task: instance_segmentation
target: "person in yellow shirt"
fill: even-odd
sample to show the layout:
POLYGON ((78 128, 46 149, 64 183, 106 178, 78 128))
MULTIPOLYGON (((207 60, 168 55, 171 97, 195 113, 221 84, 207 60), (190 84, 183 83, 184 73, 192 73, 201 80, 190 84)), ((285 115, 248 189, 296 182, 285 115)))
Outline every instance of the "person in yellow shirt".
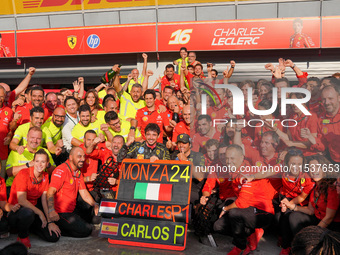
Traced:
MULTIPOLYGON (((142 54, 143 60, 143 67, 141 76, 139 76, 139 72, 137 68, 133 69, 129 75, 128 76, 128 80, 124 83, 121 85, 123 86, 127 84, 127 89, 126 87, 127 93, 131 93, 132 87, 135 84, 142 84, 146 75, 147 65, 147 61, 148 55, 145 53, 142 54)), ((113 88, 109 85, 111 84, 110 82, 108 87, 104 84, 99 85, 96 89, 97 91, 101 89, 102 89, 102 90, 98 92, 98 94, 99 98, 103 99, 108 93, 108 89, 113 88), (106 88, 104 89, 101 88, 106 88)))
MULTIPOLYGON (((16 151, 11 151, 7 160, 6 168, 7 174, 10 177, 6 181, 6 186, 9 187, 12 185, 15 176, 23 169, 33 166, 33 160, 35 152, 36 152, 43 147, 40 146, 42 137, 42 130, 38 127, 31 127, 28 132, 27 137, 27 144, 24 149, 23 153, 20 154, 16 151)), ((49 153, 47 149, 43 148, 49 156, 50 161, 50 165, 47 172, 52 173, 55 167, 55 164, 50 153, 49 153)))
MULTIPOLYGON (((142 94, 144 90, 142 86, 142 85, 141 85, 137 83, 132 86, 130 94, 125 91, 127 87, 127 84, 124 85, 124 87, 120 84, 119 75, 120 69, 117 64, 113 68, 117 69, 116 70, 116 75, 114 78, 114 86, 118 96, 120 100, 120 112, 122 119, 134 118, 138 109, 145 107, 145 102, 142 98, 142 94)), ((144 79, 143 85, 148 84, 147 83, 148 79, 148 78, 144 79)))
POLYGON ((65 110, 63 108, 59 107, 53 111, 53 115, 42 125, 42 132, 46 134, 46 138, 45 142, 48 149, 51 153, 58 155, 62 152, 63 143, 62 138, 62 126, 65 120, 66 114, 65 110))
MULTIPOLYGON (((138 69, 133 69, 131 72, 132 79, 126 82, 128 83, 127 92, 130 93, 132 89, 132 86, 137 83, 140 84, 142 84, 146 75, 147 69, 147 61, 148 55, 145 53, 142 54, 142 56, 144 61, 143 63, 143 67, 142 74, 143 75, 139 76, 139 72, 138 69)), ((121 85, 123 86, 126 84, 124 83, 121 85)))
POLYGON ((99 134, 99 130, 97 125, 94 125, 94 123, 91 123, 91 111, 90 107, 86 104, 79 106, 79 118, 80 120, 78 124, 76 124, 71 133, 73 137, 70 143, 74 146, 79 146, 83 143, 84 135, 86 131, 91 129, 95 131, 98 135, 99 134))
POLYGON ((137 140, 141 140, 141 134, 138 129, 136 131, 137 125, 137 121, 134 119, 130 122, 119 118, 117 113, 113 111, 112 111, 105 113, 105 121, 108 125, 106 126, 111 133, 113 137, 117 135, 121 135, 125 140, 126 143, 130 139, 135 140, 137 137, 137 140))
POLYGON ((178 59, 173 61, 173 64, 178 66, 178 72, 176 72, 180 75, 181 68, 182 64, 182 60, 184 59, 186 66, 186 68, 189 64, 188 56, 188 52, 186 47, 181 47, 179 52, 181 57, 181 58, 178 59))
MULTIPOLYGON (((9 147, 12 151, 16 151, 20 154, 22 154, 27 144, 27 136, 28 132, 31 127, 42 127, 44 120, 44 110, 42 107, 38 106, 39 107, 35 107, 30 110, 30 122, 21 125, 17 128, 11 141, 9 147)), ((42 141, 41 146, 44 142, 45 137, 46 139, 46 134, 43 134, 42 141)))
POLYGON ((103 102, 103 109, 105 110, 99 111, 98 112, 96 118, 96 122, 98 122, 101 124, 105 124, 105 120, 104 117, 107 112, 112 111, 118 112, 118 106, 113 96, 108 94, 108 95, 105 96, 103 102))

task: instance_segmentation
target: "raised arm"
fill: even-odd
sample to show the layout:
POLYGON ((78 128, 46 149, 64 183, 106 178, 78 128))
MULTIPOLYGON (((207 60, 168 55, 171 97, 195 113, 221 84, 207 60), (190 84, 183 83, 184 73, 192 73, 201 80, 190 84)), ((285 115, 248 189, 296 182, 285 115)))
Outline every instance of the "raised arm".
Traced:
POLYGON ((233 60, 231 60, 230 63, 231 66, 228 72, 227 76, 228 80, 232 75, 234 71, 236 64, 237 63, 233 60))
POLYGON ((148 83, 149 77, 153 75, 153 72, 151 70, 147 70, 145 77, 142 84, 143 92, 141 93, 145 94, 144 93, 148 88, 148 83))
POLYGON ((15 95, 18 95, 25 90, 28 86, 30 81, 36 70, 34 67, 30 67, 28 71, 28 73, 22 82, 16 87, 14 91, 15 91, 15 95))
POLYGON ((145 53, 142 54, 142 55, 144 62, 143 60, 143 64, 142 75, 145 77, 147 73, 147 61, 148 55, 145 53))

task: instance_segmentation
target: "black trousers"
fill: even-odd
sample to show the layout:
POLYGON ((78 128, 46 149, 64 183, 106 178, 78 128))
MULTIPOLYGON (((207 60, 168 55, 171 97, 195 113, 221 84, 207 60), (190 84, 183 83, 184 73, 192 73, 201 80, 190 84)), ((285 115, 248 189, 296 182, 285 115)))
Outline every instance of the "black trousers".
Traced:
MULTIPOLYGON (((221 218, 218 218, 217 222, 216 220, 213 226, 214 231, 219 233, 221 234, 232 235, 231 228, 231 226, 229 218, 229 212, 228 210, 221 218)), ((227 200, 219 206, 217 212, 219 217, 223 207, 231 204, 235 201, 233 200, 227 200)))
POLYGON ((254 207, 250 207, 242 209, 240 208, 235 208, 230 210, 228 216, 230 221, 231 229, 233 237, 233 244, 237 247, 242 250, 246 248, 247 242, 247 238, 254 232, 256 228, 264 228, 268 226, 274 218, 273 214, 258 209, 254 207))
POLYGON ((205 183, 206 179, 201 180, 203 181, 198 181, 198 180, 194 178, 192 179, 191 194, 190 203, 194 205, 200 203, 200 199, 202 195, 202 189, 205 183))
POLYGON ((10 226, 18 230, 18 236, 22 239, 28 237, 30 231, 34 233, 44 240, 50 242, 56 242, 60 239, 59 238, 53 231, 51 236, 49 233, 48 226, 42 228, 42 222, 39 217, 39 216, 34 213, 33 210, 29 209, 30 208, 21 207, 18 211, 9 213, 8 216, 8 221, 10 226))
MULTIPOLYGON (((301 212, 292 212, 282 217, 281 218, 282 224, 280 229, 282 234, 282 247, 285 248, 289 248, 294 237, 299 231, 308 226, 314 225, 318 225, 320 221, 315 215, 308 215, 301 212)), ((334 231, 339 231, 340 229, 340 222, 332 222, 327 228, 334 231)))
POLYGON ((55 222, 59 227, 63 236, 76 237, 81 238, 90 236, 92 231, 92 225, 87 222, 74 212, 72 213, 59 213, 60 218, 59 221, 55 222))
POLYGON ((9 230, 9 228, 7 218, 5 215, 3 215, 0 221, 0 235, 3 234, 7 233, 9 230))

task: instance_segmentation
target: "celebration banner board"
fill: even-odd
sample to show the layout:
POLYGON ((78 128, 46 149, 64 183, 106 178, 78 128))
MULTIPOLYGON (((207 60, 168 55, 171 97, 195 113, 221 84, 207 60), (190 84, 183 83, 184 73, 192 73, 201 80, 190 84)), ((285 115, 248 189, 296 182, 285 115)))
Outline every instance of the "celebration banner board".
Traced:
POLYGON ((237 20, 215 21, 193 22, 171 23, 159 23, 159 51, 178 51, 179 48, 184 46, 191 50, 196 51, 227 50, 248 50, 271 49, 306 48, 320 48, 320 17, 312 18, 288 18, 274 19, 252 20, 237 20), (297 27, 296 23, 302 24, 303 28, 297 27))
MULTIPOLYGON (((80 27, 53 29, 23 30, 17 30, 17 57, 52 56, 94 54, 107 54, 141 52, 154 52, 158 51, 165 52, 178 51, 181 46, 195 51, 248 50, 303 48, 320 48, 320 17, 313 18, 293 18, 250 20, 237 20, 215 21, 193 22, 159 23, 156 29, 156 23, 123 25, 98 26, 90 27, 80 27)), ((326 45, 338 45, 337 34, 326 39, 326 45)), ((333 22, 338 22, 337 18, 324 21, 326 27, 333 22)), ((324 33, 329 34, 327 27, 324 33)))
POLYGON ((141 24, 137 25, 118 25, 112 26, 86 27, 55 29, 27 30, 17 31, 18 56, 22 57, 37 56, 52 56, 71 55, 94 54, 126 53, 135 52, 147 52, 154 51, 156 47, 156 41, 155 24, 141 24), (138 35, 138 43, 136 40, 136 35, 138 35))
POLYGON ((103 199, 101 202, 99 212, 102 217, 102 221, 99 236, 109 238, 109 243, 153 248, 175 250, 184 250, 186 243, 187 225, 190 221, 191 213, 190 197, 191 189, 192 168, 190 161, 160 160, 151 163, 149 160, 125 159, 122 163, 120 174, 120 180, 116 199, 103 199))

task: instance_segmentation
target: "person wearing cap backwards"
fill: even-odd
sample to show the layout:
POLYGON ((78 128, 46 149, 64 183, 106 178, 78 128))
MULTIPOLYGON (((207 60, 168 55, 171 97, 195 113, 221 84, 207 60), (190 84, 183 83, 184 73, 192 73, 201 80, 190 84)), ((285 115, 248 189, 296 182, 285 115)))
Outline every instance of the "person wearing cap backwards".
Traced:
POLYGON ((160 129, 158 125, 154 123, 149 123, 145 128, 145 141, 141 143, 142 142, 133 142, 133 140, 129 140, 121 149, 117 157, 117 162, 122 162, 123 158, 142 159, 150 159, 151 163, 157 160, 169 160, 170 158, 169 152, 167 148, 163 144, 156 142, 160 135, 160 129))
POLYGON ((204 156, 202 153, 193 151, 191 149, 191 137, 187 134, 183 133, 177 136, 177 144, 178 150, 174 151, 171 155, 171 160, 190 161, 192 162, 195 168, 195 171, 193 171, 193 175, 191 193, 191 203, 195 204, 199 203, 200 198, 202 194, 201 195, 201 190, 204 184, 205 173, 203 172, 203 168, 206 164, 204 156))

